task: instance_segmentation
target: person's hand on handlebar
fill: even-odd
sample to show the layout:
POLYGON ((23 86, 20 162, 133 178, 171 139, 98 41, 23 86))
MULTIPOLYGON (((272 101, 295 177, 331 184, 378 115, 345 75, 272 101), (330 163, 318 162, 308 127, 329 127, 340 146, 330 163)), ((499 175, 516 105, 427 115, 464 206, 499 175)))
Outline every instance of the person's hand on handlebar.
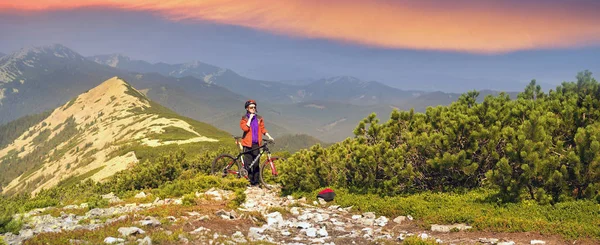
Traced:
POLYGON ((270 135, 269 133, 264 134, 269 138, 270 141, 274 142, 274 140, 270 135))

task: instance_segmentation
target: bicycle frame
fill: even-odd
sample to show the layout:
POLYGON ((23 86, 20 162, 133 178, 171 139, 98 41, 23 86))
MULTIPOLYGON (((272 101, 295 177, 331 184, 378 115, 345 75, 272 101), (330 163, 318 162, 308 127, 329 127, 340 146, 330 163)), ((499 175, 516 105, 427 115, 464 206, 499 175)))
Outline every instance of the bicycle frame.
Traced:
MULTIPOLYGON (((273 175, 278 175, 275 165, 273 164, 272 157, 271 153, 267 146, 268 146, 268 141, 258 148, 246 151, 243 151, 240 153, 235 157, 235 161, 240 161, 242 164, 242 169, 246 169, 246 164, 244 161, 244 155, 258 149, 259 150, 259 154, 249 166, 248 169, 251 169, 258 161, 259 163, 261 158, 266 151, 267 155, 267 162, 268 162, 271 169, 271 171, 273 175)), ((227 166, 227 172, 231 174, 235 174, 240 175, 241 171, 229 170, 230 164, 228 168, 227 166)), ((243 146, 241 146, 237 137, 235 137, 236 139, 236 143, 241 148, 239 149, 243 150, 243 146)), ((244 178, 248 178, 247 175, 243 175, 244 178)))

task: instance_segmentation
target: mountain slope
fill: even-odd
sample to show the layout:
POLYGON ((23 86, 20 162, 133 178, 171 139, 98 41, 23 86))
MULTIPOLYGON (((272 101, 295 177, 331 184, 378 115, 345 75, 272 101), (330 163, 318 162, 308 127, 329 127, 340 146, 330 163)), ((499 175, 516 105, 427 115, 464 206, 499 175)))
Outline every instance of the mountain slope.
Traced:
POLYGON ((159 147, 164 145, 197 143, 216 144, 230 135, 206 124, 179 117, 173 112, 151 101, 147 97, 120 78, 114 77, 94 88, 80 95, 52 112, 48 117, 29 129, 7 146, 0 150, 0 180, 3 187, 3 193, 30 192, 36 193, 43 188, 54 186, 62 179, 78 176, 88 177, 98 181, 137 162, 136 152, 132 151, 121 155, 114 155, 125 146, 135 144, 144 147, 159 147))
POLYGON ((1 52, 0 53, 0 57, 2 57, 6 55, 7 54, 5 54, 1 52))

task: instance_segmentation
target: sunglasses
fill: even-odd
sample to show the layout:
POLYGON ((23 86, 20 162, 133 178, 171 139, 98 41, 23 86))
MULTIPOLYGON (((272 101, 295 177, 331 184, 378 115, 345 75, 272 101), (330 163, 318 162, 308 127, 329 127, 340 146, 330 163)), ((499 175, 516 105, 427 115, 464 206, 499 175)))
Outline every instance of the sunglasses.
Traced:
POLYGON ((247 108, 251 109, 255 109, 257 107, 253 106, 250 106, 247 108))

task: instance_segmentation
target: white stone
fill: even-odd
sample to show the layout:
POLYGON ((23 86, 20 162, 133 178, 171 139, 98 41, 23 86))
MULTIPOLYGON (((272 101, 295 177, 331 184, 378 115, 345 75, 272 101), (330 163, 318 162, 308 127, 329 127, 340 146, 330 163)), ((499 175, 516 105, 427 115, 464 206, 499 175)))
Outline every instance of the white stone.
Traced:
POLYGON ((546 244, 546 242, 541 240, 532 240, 531 239, 530 244, 534 245, 535 244, 546 244))
POLYGON ((326 229, 324 228, 326 227, 322 227, 322 228, 318 230, 318 235, 321 237, 327 237, 328 235, 328 233, 326 229))
POLYGON ((376 224, 382 227, 384 227, 388 222, 388 221, 387 217, 383 216, 381 216, 374 221, 375 223, 376 224))
POLYGON ((247 243, 247 241, 244 236, 240 231, 235 232, 232 236, 232 240, 237 243, 247 243))
POLYGON ((317 230, 314 228, 308 228, 307 230, 306 228, 306 233, 308 237, 316 237, 317 235, 317 230))
POLYGON ((118 230, 118 231, 122 236, 126 237, 131 235, 140 234, 145 234, 145 231, 144 231, 137 227, 120 227, 118 230))
POLYGON ((137 240, 138 244, 139 245, 152 245, 152 241, 150 237, 148 236, 144 237, 143 239, 139 239, 137 240))
POLYGON ((121 238, 108 237, 104 239, 104 243, 108 244, 112 244, 117 243, 125 242, 125 240, 121 238))
POLYGON ((146 198, 147 196, 143 191, 139 193, 134 196, 134 198, 146 198))

